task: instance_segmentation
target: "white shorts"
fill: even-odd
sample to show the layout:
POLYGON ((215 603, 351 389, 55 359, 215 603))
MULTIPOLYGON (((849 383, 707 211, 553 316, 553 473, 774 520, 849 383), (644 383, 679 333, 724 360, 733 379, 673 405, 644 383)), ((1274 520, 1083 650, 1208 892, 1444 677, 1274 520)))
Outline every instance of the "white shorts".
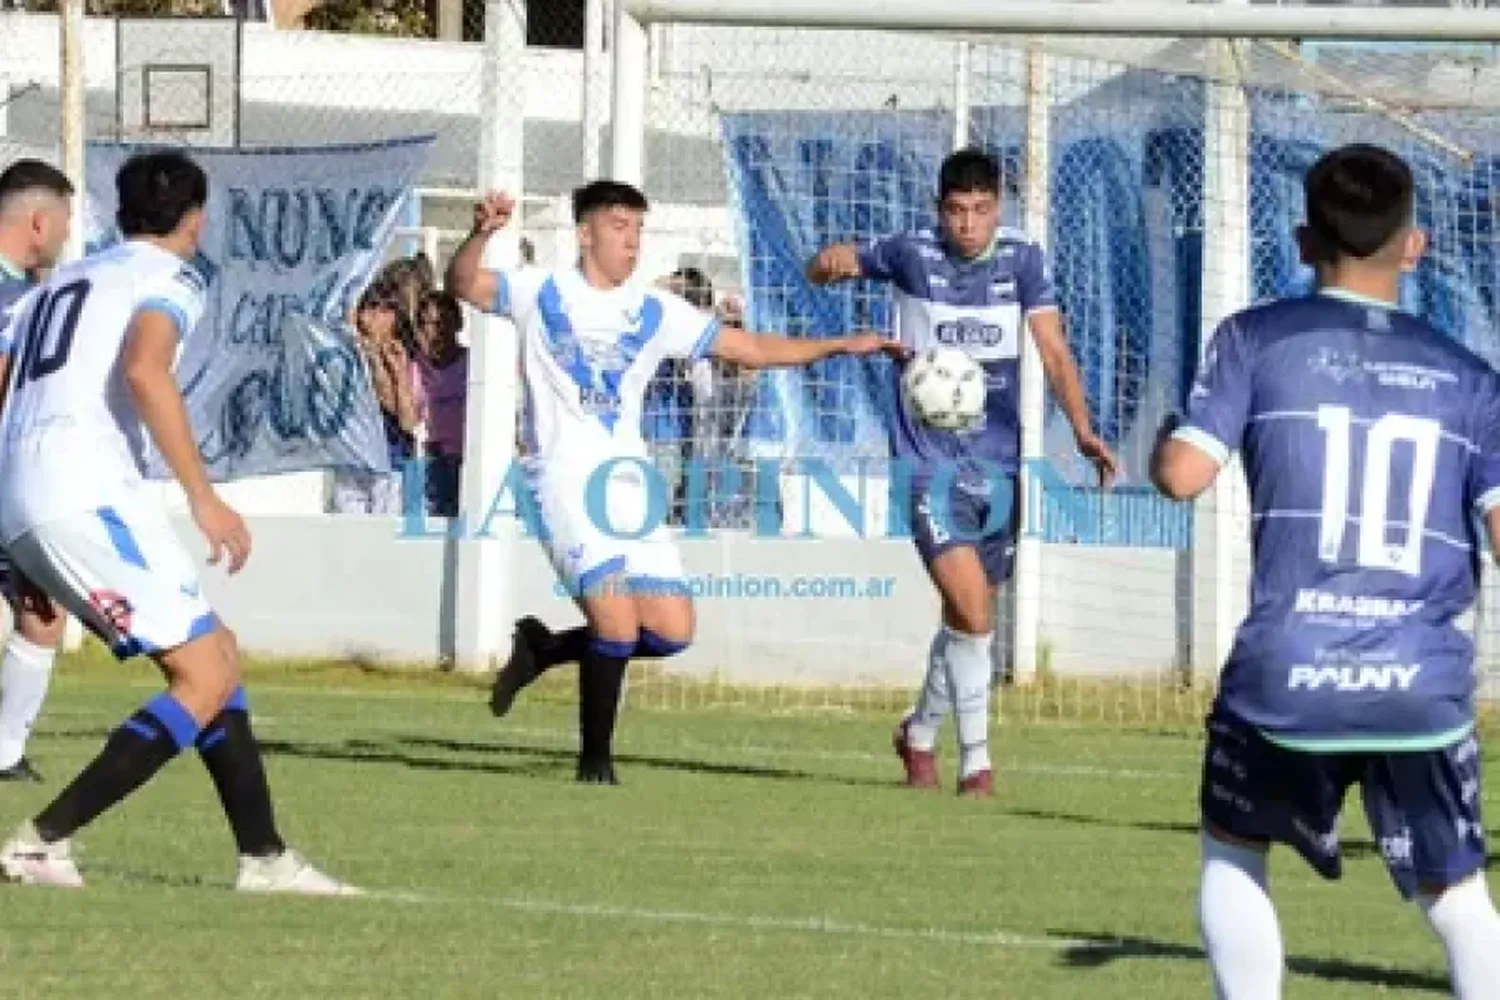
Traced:
POLYGON ((130 504, 71 514, 28 530, 6 547, 15 568, 103 639, 120 659, 167 651, 213 631, 219 622, 205 599, 193 564, 162 509, 136 500, 130 504))
POLYGON ((539 537, 559 579, 570 595, 582 596, 610 578, 622 578, 636 593, 644 596, 668 594, 684 588, 684 571, 677 545, 666 525, 664 503, 670 503, 670 498, 656 498, 656 510, 652 511, 647 479, 635 465, 621 462, 614 467, 607 487, 590 504, 586 477, 541 474, 532 484, 540 515, 539 537), (650 530, 638 538, 627 537, 649 526, 650 530))

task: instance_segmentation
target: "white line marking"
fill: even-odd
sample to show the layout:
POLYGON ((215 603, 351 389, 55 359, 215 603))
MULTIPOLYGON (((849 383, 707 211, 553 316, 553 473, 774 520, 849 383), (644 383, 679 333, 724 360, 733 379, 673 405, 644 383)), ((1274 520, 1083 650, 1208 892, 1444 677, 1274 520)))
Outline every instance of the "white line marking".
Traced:
POLYGON ((365 898, 406 903, 485 905, 518 912, 587 918, 736 928, 840 936, 912 940, 1001 948, 1060 951, 1073 949, 1106 950, 1118 947, 1115 942, 1025 935, 1003 931, 971 932, 932 928, 902 928, 843 921, 824 917, 784 917, 760 915, 740 915, 679 910, 664 910, 596 904, 573 904, 522 897, 499 898, 450 896, 373 890, 366 893, 365 898))

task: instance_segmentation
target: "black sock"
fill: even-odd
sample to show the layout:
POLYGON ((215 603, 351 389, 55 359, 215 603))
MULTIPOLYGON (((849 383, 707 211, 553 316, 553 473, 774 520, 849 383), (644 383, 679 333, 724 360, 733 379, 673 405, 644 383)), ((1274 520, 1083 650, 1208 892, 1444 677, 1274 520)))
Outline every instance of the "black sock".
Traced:
POLYGON ((247 699, 243 687, 238 687, 223 710, 205 727, 196 741, 200 756, 212 779, 234 836, 239 854, 260 857, 273 857, 282 853, 286 848, 277 831, 271 796, 260 750, 250 724, 247 699))
POLYGON ((682 652, 691 643, 664 638, 649 629, 642 627, 639 632, 639 637, 633 652, 633 659, 655 659, 668 658, 682 652))
POLYGON ((576 662, 581 664, 592 640, 592 633, 587 626, 578 626, 553 635, 549 641, 536 650, 538 668, 543 671, 559 665, 576 662))
POLYGON ((608 761, 612 755, 612 739, 616 723, 619 701, 626 669, 634 646, 632 642, 593 638, 580 661, 579 687, 580 691, 580 757, 594 761, 608 761))
POLYGON ((34 826, 42 839, 51 842, 68 838, 143 785, 197 737, 199 728, 192 716, 171 694, 164 692, 151 700, 121 725, 111 736, 98 756, 78 774, 69 786, 34 819, 34 826))

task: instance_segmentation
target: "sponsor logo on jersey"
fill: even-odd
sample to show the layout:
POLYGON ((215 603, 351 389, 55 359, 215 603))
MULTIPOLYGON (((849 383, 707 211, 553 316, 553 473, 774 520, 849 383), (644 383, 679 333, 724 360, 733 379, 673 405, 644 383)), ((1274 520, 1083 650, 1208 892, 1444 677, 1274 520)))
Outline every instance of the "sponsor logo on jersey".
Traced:
POLYGON ((1004 341, 1005 331, 999 325, 986 323, 971 317, 962 317, 957 319, 939 323, 936 327, 934 334, 938 342, 946 346, 959 347, 996 347, 1004 341))
POLYGON ((1299 614, 1348 617, 1368 621, 1394 621, 1415 613, 1422 608, 1424 602, 1359 595, 1344 595, 1303 588, 1296 593, 1295 612, 1299 614))
POLYGON ((1300 690, 1315 691, 1331 687, 1339 692, 1388 691, 1409 691, 1422 668, 1419 664, 1344 665, 1298 665, 1291 668, 1288 677, 1287 690, 1300 690))
POLYGON ((1365 368, 1363 361, 1358 354, 1333 348, 1323 347, 1308 357, 1308 368, 1311 373, 1323 376, 1339 384, 1364 380, 1365 368))
POLYGON ((581 406, 587 413, 594 414, 613 412, 618 406, 619 400, 615 394, 609 390, 590 387, 579 387, 579 398, 581 406))
POLYGON ((1435 391, 1442 384, 1457 382, 1457 376, 1452 372, 1399 362, 1372 362, 1366 366, 1382 387, 1419 391, 1435 391))
POLYGON ((88 593, 89 603, 105 622, 120 635, 128 635, 133 619, 133 607, 123 595, 111 590, 93 590, 88 593))

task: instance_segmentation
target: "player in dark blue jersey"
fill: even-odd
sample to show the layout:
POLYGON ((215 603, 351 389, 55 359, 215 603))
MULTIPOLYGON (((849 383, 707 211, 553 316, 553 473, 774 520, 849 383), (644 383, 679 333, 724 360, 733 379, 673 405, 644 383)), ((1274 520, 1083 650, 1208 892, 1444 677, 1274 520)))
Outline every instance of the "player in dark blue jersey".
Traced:
MULTIPOLYGON (((0 387, 6 384, 15 331, 10 329, 9 314, 40 273, 55 265, 69 236, 72 186, 65 174, 42 161, 25 159, 14 162, 0 174, 0 387)), ((17 625, 9 635, 0 664, 0 781, 35 781, 41 778, 26 755, 27 740, 44 702, 66 619, 53 602, 0 559, 0 576, 17 625)))
POLYGON ((1473 646, 1456 621, 1475 602, 1482 552, 1500 541, 1500 377, 1484 362, 1424 322, 1397 310, 1400 277, 1420 259, 1425 238, 1413 225, 1414 180, 1407 165, 1386 150, 1360 144, 1335 150, 1316 163, 1306 178, 1307 224, 1298 232, 1304 260, 1317 272, 1318 292, 1249 309, 1226 319, 1213 336, 1185 418, 1156 450, 1152 473, 1160 489, 1175 499, 1193 498, 1209 488, 1232 453, 1240 452, 1248 482, 1254 559, 1248 615, 1239 630, 1210 716, 1201 795, 1204 851, 1199 918, 1219 997, 1279 997, 1283 955, 1277 918, 1266 889, 1268 844, 1289 844, 1327 879, 1341 875, 1338 821, 1348 787, 1359 784, 1367 816, 1396 887, 1421 907, 1445 945, 1458 997, 1500 997, 1500 921, 1486 889, 1478 749, 1473 726, 1473 646))
POLYGON ((951 154, 940 167, 939 230, 889 236, 864 245, 846 244, 825 248, 809 263, 808 276, 816 285, 863 277, 892 285, 899 338, 913 353, 944 345, 967 351, 987 373, 988 391, 985 423, 973 433, 955 433, 925 427, 903 404, 890 430, 893 456, 911 476, 914 536, 921 556, 942 598, 943 622, 931 646, 925 682, 918 698, 893 738, 911 787, 938 787, 935 748, 940 725, 951 708, 956 716, 960 749, 960 794, 992 795, 993 780, 987 740, 993 613, 1000 585, 1009 580, 1020 517, 1017 487, 1021 449, 1019 415, 1020 353, 1023 334, 1028 327, 1057 400, 1072 425, 1080 452, 1095 463, 1106 486, 1116 473, 1113 455, 1093 430, 1079 374, 1065 337, 1042 249, 1018 232, 999 227, 1001 170, 985 152, 970 149, 951 154))

